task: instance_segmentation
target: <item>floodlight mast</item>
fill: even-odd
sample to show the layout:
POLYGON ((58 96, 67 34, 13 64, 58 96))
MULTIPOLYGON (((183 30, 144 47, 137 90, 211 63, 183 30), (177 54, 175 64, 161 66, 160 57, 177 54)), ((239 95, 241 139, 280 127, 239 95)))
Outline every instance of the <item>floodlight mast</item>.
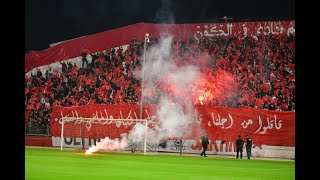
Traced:
POLYGON ((143 57, 142 70, 142 74, 141 89, 141 95, 140 110, 140 119, 144 119, 142 118, 143 110, 143 96, 144 86, 143 88, 144 82, 144 74, 145 68, 146 52, 146 45, 148 41, 149 43, 149 33, 145 33, 144 42, 144 50, 143 57))

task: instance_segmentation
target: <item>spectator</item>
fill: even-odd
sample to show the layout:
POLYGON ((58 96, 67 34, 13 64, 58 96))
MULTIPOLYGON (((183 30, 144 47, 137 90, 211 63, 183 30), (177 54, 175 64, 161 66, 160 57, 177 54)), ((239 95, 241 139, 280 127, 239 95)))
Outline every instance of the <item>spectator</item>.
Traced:
MULTIPOLYGON (((262 36, 255 39, 249 36, 243 39, 217 37, 213 38, 203 37, 198 42, 191 39, 187 41, 173 40, 172 47, 173 61, 180 65, 195 63, 200 66, 200 71, 207 72, 208 79, 213 80, 208 83, 216 85, 204 87, 210 89, 212 93, 217 93, 213 90, 226 92, 217 96, 207 96, 201 103, 219 106, 236 107, 246 106, 271 110, 294 111, 295 107, 295 76, 294 37, 286 38, 278 38, 270 35, 263 40, 262 36), (233 81, 220 77, 228 77, 231 73, 233 81), (216 86, 219 82, 224 82, 222 87, 216 86), (199 59, 206 61, 193 61, 199 59)), ((143 41, 132 40, 125 52, 122 47, 118 48, 106 49, 102 56, 99 51, 95 54, 88 52, 82 52, 82 67, 78 67, 75 63, 68 62, 68 66, 64 61, 60 61, 62 72, 55 69, 47 69, 43 78, 41 70, 37 68, 35 74, 31 73, 31 78, 26 77, 25 90, 27 108, 25 113, 32 119, 37 119, 35 115, 45 110, 38 105, 44 104, 47 108, 49 103, 51 108, 54 102, 63 106, 84 105, 94 98, 96 103, 110 104, 121 103, 134 103, 139 102, 141 98, 140 79, 133 78, 133 71, 141 68, 141 57, 143 50, 143 41)), ((189 98, 184 95, 198 93, 199 84, 192 84, 182 92, 177 93, 176 87, 171 87, 161 75, 154 79, 157 86, 150 88, 149 96, 145 103, 158 103, 160 94, 168 94, 171 99, 181 96, 194 103, 200 103, 198 98, 189 98)), ((152 37, 148 48, 157 44, 158 40, 152 37)))

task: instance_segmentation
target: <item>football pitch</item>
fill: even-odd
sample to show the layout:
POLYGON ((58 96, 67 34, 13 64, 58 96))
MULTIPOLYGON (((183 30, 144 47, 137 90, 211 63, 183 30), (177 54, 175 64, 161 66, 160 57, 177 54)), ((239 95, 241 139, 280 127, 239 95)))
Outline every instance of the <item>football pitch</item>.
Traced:
POLYGON ((84 151, 76 150, 65 150, 41 148, 37 148, 25 147, 25 180, 51 180, 56 179, 79 180, 97 180, 124 179, 128 180, 135 179, 141 180, 144 179, 149 180, 154 179, 165 180, 169 179, 198 180, 202 179, 209 180, 269 180, 273 179, 290 180, 295 180, 295 161, 262 160, 253 158, 249 160, 245 158, 241 159, 211 156, 206 158, 198 156, 183 155, 175 154, 149 154, 145 155, 138 153, 116 152, 97 152, 92 155, 85 155, 84 151))

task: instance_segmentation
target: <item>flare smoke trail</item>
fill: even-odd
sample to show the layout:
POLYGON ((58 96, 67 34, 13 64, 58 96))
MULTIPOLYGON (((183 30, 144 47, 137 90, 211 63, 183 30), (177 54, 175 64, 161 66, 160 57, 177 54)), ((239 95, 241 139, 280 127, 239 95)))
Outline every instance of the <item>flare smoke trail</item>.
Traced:
MULTIPOLYGON (((163 83, 166 86, 175 88, 173 92, 177 93, 182 92, 188 87, 188 84, 200 79, 203 75, 199 73, 199 69, 197 66, 189 65, 182 66, 176 65, 171 55, 173 37, 168 31, 164 29, 157 44, 147 48, 144 69, 145 73, 144 90, 142 96, 145 99, 143 103, 150 103, 146 97, 149 97, 153 89, 157 89, 156 86, 163 83)), ((174 102, 170 101, 169 94, 161 94, 160 92, 158 100, 159 109, 157 110, 156 115, 159 123, 152 128, 153 129, 147 128, 147 145, 157 145, 167 139, 172 138, 180 139, 192 132, 189 125, 193 122, 192 118, 194 113, 193 105, 192 101, 188 101, 182 96, 171 94, 174 98, 174 102)), ((122 149, 131 144, 143 142, 145 131, 145 126, 138 122, 128 134, 122 134, 121 140, 112 140, 107 137, 102 141, 97 143, 97 145, 90 148, 87 152, 89 153, 97 151, 100 149, 111 150, 108 144, 117 149, 122 149)), ((171 12, 163 13, 171 10, 170 1, 163 1, 164 7, 156 14, 158 19, 163 19, 162 15, 168 15, 167 20, 173 24, 173 15, 171 12)), ((137 79, 142 79, 141 76, 142 72, 134 72, 137 79)), ((199 130, 200 133, 203 130, 199 130)))
MULTIPOLYGON (((165 83, 169 86, 176 87, 178 92, 183 91, 186 86, 189 83, 201 78, 201 74, 198 73, 198 67, 190 65, 184 66, 177 66, 174 62, 170 54, 172 40, 172 36, 166 33, 160 36, 159 44, 154 46, 147 50, 146 55, 146 62, 144 68, 146 74, 148 78, 145 79, 145 88, 143 96, 148 96, 147 92, 149 92, 155 87, 155 83, 165 83), (160 77, 167 77, 164 79, 158 78, 160 77)), ((169 138, 181 138, 191 132, 189 124, 193 122, 192 116, 194 112, 192 101, 186 101, 183 97, 177 96, 173 102, 168 99, 168 94, 160 94, 159 103, 159 108, 156 115, 159 123, 152 128, 153 129, 148 128, 147 137, 147 141, 148 145, 156 145, 169 138)), ((88 153, 97 151, 101 149, 105 150, 124 149, 132 143, 139 143, 144 141, 145 126, 138 122, 128 134, 122 134, 121 140, 117 139, 114 140, 106 138, 89 149, 88 153)), ((136 76, 142 72, 135 72, 136 76)))
MULTIPOLYGON (((170 53, 173 38, 169 33, 160 34, 160 40, 158 45, 154 46, 147 50, 145 67, 145 71, 148 75, 145 81, 145 89, 143 92, 143 97, 149 97, 152 90, 157 84, 162 83, 169 87, 177 88, 173 91, 176 93, 183 92, 189 83, 201 78, 201 74, 198 73, 198 67, 190 65, 182 66, 175 65, 170 53)), ((180 138, 187 135, 187 132, 191 132, 189 124, 192 122, 192 115, 194 112, 192 106, 192 102, 188 102, 183 96, 175 96, 175 94, 171 94, 174 98, 174 102, 170 101, 169 99, 170 94, 166 93, 167 94, 160 94, 159 103, 159 108, 157 112, 157 117, 159 121, 159 125, 147 131, 148 135, 147 143, 159 144, 160 142, 169 138, 180 138)))

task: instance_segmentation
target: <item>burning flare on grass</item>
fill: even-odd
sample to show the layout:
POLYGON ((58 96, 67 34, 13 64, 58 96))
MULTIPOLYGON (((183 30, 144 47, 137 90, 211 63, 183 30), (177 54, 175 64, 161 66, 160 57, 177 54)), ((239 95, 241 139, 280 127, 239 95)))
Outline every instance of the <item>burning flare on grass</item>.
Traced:
POLYGON ((90 155, 100 150, 110 151, 118 149, 123 149, 128 146, 128 138, 126 134, 122 134, 121 141, 119 138, 113 139, 109 139, 111 138, 107 137, 103 139, 99 142, 96 143, 96 145, 92 145, 85 153, 86 155, 90 155))
POLYGON ((87 150, 86 150, 85 154, 87 155, 90 155, 99 150, 95 147, 97 146, 93 146, 91 147, 87 150))

